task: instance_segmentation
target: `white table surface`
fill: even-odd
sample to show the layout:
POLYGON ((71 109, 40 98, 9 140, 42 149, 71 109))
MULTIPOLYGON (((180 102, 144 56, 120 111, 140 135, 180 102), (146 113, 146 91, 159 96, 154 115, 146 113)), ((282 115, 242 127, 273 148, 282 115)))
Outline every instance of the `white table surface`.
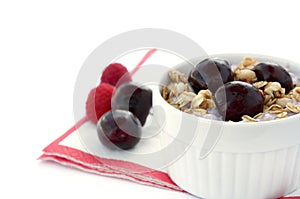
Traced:
POLYGON ((129 0, 125 1, 117 1, 113 0, 106 3, 87 1, 80 3, 76 1, 50 1, 46 3, 31 1, 0 1, 0 79, 1 103, 0 108, 1 126, 0 153, 1 157, 0 176, 1 187, 0 198, 80 198, 169 198, 175 199, 194 198, 188 195, 141 185, 122 180, 86 173, 49 162, 41 162, 37 160, 43 148, 66 131, 73 123, 73 90, 77 75, 84 60, 98 45, 115 35, 132 29, 149 27, 164 28, 179 32, 198 42, 209 54, 233 52, 244 52, 266 54, 282 57, 300 62, 300 30, 297 26, 300 16, 296 0, 283 3, 278 3, 274 1, 263 1, 254 0, 246 2, 236 1, 201 1, 197 0, 175 2, 167 0, 163 1, 154 0, 146 2, 129 0))

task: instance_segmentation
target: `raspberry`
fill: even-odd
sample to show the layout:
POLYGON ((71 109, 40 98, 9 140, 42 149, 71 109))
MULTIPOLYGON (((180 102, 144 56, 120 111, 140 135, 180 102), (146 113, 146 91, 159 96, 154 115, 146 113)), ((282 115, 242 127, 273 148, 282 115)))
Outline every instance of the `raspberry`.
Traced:
POLYGON ((107 83, 113 86, 116 86, 126 82, 130 82, 131 81, 131 77, 126 68, 122 64, 118 63, 112 63, 106 67, 102 74, 101 81, 103 83, 107 83))
POLYGON ((97 123, 101 116, 105 113, 111 110, 111 101, 115 88, 124 83, 132 81, 131 77, 136 73, 141 66, 157 49, 153 49, 148 52, 138 64, 130 74, 127 69, 122 64, 118 63, 112 63, 106 67, 102 74, 101 80, 101 84, 97 87, 91 90, 88 96, 86 103, 86 114, 89 120, 95 123, 97 123))
POLYGON ((101 83, 100 85, 90 91, 86 103, 86 114, 89 119, 93 122, 96 123, 103 114, 111 110, 111 99, 115 88, 112 85, 104 83, 101 83))

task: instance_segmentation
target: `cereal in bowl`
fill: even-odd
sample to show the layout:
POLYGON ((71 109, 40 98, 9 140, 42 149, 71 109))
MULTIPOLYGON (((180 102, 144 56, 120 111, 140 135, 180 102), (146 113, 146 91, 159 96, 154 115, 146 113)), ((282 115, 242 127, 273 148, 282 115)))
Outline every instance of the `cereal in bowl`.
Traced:
POLYGON ((203 60, 189 73, 189 78, 179 71, 175 70, 168 71, 169 84, 162 87, 161 93, 163 98, 172 106, 184 112, 205 118, 238 122, 256 122, 273 120, 285 118, 300 113, 300 90, 299 77, 292 73, 282 66, 275 63, 261 62, 249 57, 245 57, 238 65, 230 65, 228 61, 219 58, 203 60), (222 84, 213 81, 215 74, 208 70, 212 63, 216 66, 221 76, 222 84), (208 79, 204 77, 212 77, 208 79))

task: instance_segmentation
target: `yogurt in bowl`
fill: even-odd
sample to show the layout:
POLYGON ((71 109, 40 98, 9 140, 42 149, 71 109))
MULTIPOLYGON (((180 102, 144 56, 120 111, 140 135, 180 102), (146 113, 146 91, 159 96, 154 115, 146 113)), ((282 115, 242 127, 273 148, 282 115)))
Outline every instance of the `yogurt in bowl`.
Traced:
MULTIPOLYGON (((179 110, 166 101, 163 96, 159 96, 155 103, 162 107, 166 114, 164 129, 165 135, 163 141, 168 142, 176 141, 189 146, 184 153, 178 159, 168 166, 168 173, 174 182, 187 191, 197 196, 204 198, 212 199, 216 198, 221 199, 225 198, 236 199, 251 199, 255 198, 262 199, 278 198, 291 192, 300 186, 300 114, 294 114, 282 119, 275 119, 256 122, 248 122, 245 117, 241 122, 222 121, 215 118, 203 117, 198 117, 189 113, 179 110), (193 139, 185 139, 185 135, 193 139)), ((300 64, 279 58, 260 55, 238 54, 223 54, 211 56, 223 58, 229 61, 233 66, 237 66, 244 57, 250 57, 259 62, 273 62, 289 68, 289 71, 295 74, 300 74, 300 64)), ((187 77, 194 66, 186 62, 174 68, 181 72, 187 77)), ((166 73, 161 82, 162 85, 167 85, 169 80, 166 73)), ((198 58, 199 62, 205 58, 198 58)))

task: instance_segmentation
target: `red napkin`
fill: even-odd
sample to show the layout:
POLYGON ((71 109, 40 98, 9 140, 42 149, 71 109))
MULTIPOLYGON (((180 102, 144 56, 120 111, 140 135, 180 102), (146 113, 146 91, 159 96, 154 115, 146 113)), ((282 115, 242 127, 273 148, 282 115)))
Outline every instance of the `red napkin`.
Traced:
POLYGON ((140 183, 183 192, 183 190, 176 185, 165 172, 153 170, 134 163, 120 160, 109 159, 105 158, 97 157, 96 156, 69 146, 61 145, 60 143, 79 128, 88 121, 87 118, 84 118, 72 127, 64 134, 53 142, 43 150, 43 154, 39 159, 45 160, 49 160, 54 161, 61 164, 74 167, 85 171, 99 174, 109 176, 121 178, 126 179, 140 183), (141 173, 140 170, 147 171, 148 172, 141 173))
MULTIPOLYGON (((64 134, 49 145, 43 150, 43 155, 39 158, 42 160, 48 160, 53 161, 59 163, 63 165, 74 167, 81 170, 102 175, 120 178, 125 179, 139 183, 172 190, 181 192, 185 192, 172 181, 168 175, 168 174, 162 171, 159 171, 144 167, 135 163, 121 160, 117 160, 99 157, 86 152, 61 143, 71 135, 75 133, 82 126, 90 122, 85 117, 72 127, 64 134), (148 172, 137 172, 142 170, 148 172)), ((300 196, 287 196, 280 199, 300 199, 300 196)))

